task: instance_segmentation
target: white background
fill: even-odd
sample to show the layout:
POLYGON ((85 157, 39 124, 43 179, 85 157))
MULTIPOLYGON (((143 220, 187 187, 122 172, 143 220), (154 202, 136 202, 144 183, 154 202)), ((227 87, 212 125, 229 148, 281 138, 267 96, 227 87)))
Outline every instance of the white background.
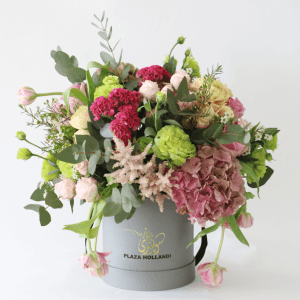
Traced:
MULTIPOLYGON (((0 5, 1 65, 0 77, 1 125, 1 203, 0 216, 1 244, 0 293, 2 299, 43 300, 70 299, 166 299, 299 299, 299 200, 299 131, 297 125, 299 117, 300 73, 300 1, 216 1, 146 1, 140 0, 128 1, 57 1, 3 0, 0 5), (224 69, 221 81, 227 84, 246 107, 245 118, 254 123, 261 121, 265 127, 276 127, 280 128, 278 148, 274 154, 275 160, 269 165, 276 171, 268 184, 261 188, 261 197, 249 201, 248 208, 255 220, 252 228, 243 231, 250 244, 250 249, 242 244, 227 230, 219 261, 220 266, 227 268, 223 283, 215 288, 204 285, 198 275, 195 282, 183 288, 164 292, 133 292, 111 288, 81 269, 78 259, 84 252, 83 241, 71 232, 61 230, 63 225, 78 222, 86 218, 88 207, 75 204, 75 211, 72 216, 67 202, 62 210, 51 211, 52 221, 47 227, 40 227, 37 214, 22 208, 32 202, 29 198, 40 179, 41 160, 34 158, 26 162, 15 159, 18 148, 27 146, 15 137, 16 131, 21 130, 26 132, 29 140, 37 143, 44 138, 44 130, 35 130, 25 125, 29 118, 20 112, 16 93, 19 87, 27 85, 39 92, 63 91, 71 85, 66 78, 59 75, 55 70, 50 51, 60 45, 63 51, 78 58, 80 67, 86 68, 88 61, 101 61, 99 54, 101 50, 97 30, 92 24, 94 12, 100 16, 104 9, 109 17, 109 25, 113 25, 112 42, 122 39, 116 50, 124 49, 123 61, 132 63, 139 68, 161 63, 179 35, 187 37, 185 45, 177 47, 174 53, 180 64, 185 50, 190 46, 203 74, 213 65, 222 64, 224 69)), ((208 237, 209 246, 203 262, 211 262, 215 258, 221 233, 219 229, 208 237)), ((37 99, 31 109, 42 103, 43 99, 37 99)))

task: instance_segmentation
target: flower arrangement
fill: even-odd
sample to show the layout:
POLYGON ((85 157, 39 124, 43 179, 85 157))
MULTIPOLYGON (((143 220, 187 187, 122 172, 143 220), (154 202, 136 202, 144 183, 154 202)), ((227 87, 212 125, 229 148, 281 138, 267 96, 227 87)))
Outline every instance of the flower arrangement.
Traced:
POLYGON ((131 218, 144 201, 157 201, 159 211, 163 212, 164 201, 168 199, 176 204, 178 214, 187 214, 192 224, 196 222, 204 229, 190 242, 189 246, 202 237, 222 227, 220 246, 215 261, 199 265, 196 270, 206 284, 217 285, 222 282, 224 268, 217 264, 226 228, 231 230, 241 243, 250 246, 240 228, 247 228, 253 226, 253 218, 247 210, 247 201, 255 197, 252 193, 246 191, 246 185, 257 190, 267 182, 274 171, 265 163, 273 160, 271 152, 277 148, 278 128, 266 128, 259 123, 254 126, 243 119, 245 108, 238 98, 234 98, 231 90, 216 77, 222 73, 222 66, 218 65, 205 75, 200 73, 200 68, 190 49, 186 50, 181 69, 177 69, 178 61, 171 55, 175 46, 184 44, 185 38, 179 37, 169 54, 165 58, 163 66, 155 65, 138 69, 133 64, 122 62, 122 51, 118 62, 110 42, 112 27, 107 32, 107 18, 104 26, 105 13, 101 18, 96 17, 99 25, 91 23, 100 30, 98 34, 108 44, 100 43, 109 53, 102 51, 100 55, 104 63, 89 62, 86 70, 78 67, 78 61, 75 56, 70 56, 58 48, 50 53, 55 62, 55 69, 59 74, 68 78, 73 85, 64 92, 37 93, 31 88, 24 86, 18 90, 19 107, 33 119, 28 125, 47 128, 47 134, 42 146, 38 146, 27 140, 26 134, 21 131, 17 132, 17 138, 39 148, 44 154, 36 154, 25 148, 19 148, 17 159, 27 160, 34 156, 42 159, 41 181, 30 198, 40 204, 29 204, 24 208, 38 212, 41 226, 49 224, 51 220, 49 209, 63 208, 63 202, 68 201, 73 212, 75 197, 80 200, 80 204, 90 203, 90 212, 87 220, 75 224, 67 225, 63 228, 75 232, 88 241, 88 251, 80 259, 82 266, 93 276, 102 277, 109 273, 106 257, 111 252, 97 252, 97 237, 102 218, 114 216, 116 224, 131 218), (36 113, 26 107, 42 96, 60 96, 46 101, 42 110, 39 106, 36 113), (207 227, 207 221, 213 222, 213 226, 207 227), (92 75, 91 68, 97 68, 92 75))

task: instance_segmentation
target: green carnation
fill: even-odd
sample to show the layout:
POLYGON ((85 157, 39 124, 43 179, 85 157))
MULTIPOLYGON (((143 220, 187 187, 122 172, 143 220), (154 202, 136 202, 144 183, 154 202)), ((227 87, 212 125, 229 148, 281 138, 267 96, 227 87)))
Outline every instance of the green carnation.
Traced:
POLYGON ((50 154, 52 153, 48 153, 48 154, 46 158, 48 159, 43 161, 43 162, 41 174, 42 179, 46 182, 47 182, 57 177, 60 173, 59 171, 53 173, 49 175, 47 174, 52 171, 53 171, 58 168, 57 167, 53 167, 48 161, 49 160, 54 163, 57 161, 55 157, 50 154))
POLYGON ((66 162, 57 160, 57 162, 56 163, 62 174, 64 178, 73 178, 73 171, 72 167, 76 164, 71 164, 66 162))
MULTIPOLYGON (((267 168, 266 169, 265 163, 266 157, 266 153, 264 148, 259 148, 261 149, 256 149, 252 152, 251 156, 257 160, 253 162, 247 162, 247 163, 253 170, 256 175, 260 178, 262 178, 263 177, 265 173, 267 168)), ((247 178, 248 183, 251 183, 256 181, 252 178, 252 177, 248 175, 247 178)))
POLYGON ((171 159, 175 165, 180 166, 185 163, 187 158, 196 156, 196 149, 195 145, 191 143, 189 135, 184 132, 184 130, 177 126, 173 125, 167 125, 160 130, 157 134, 155 138, 155 144, 158 149, 157 153, 158 158, 165 160, 171 159))
POLYGON ((95 99, 102 96, 106 98, 107 98, 111 91, 116 88, 123 88, 123 86, 119 84, 119 80, 117 76, 108 76, 103 79, 103 85, 96 88, 94 95, 94 99, 95 99))
POLYGON ((17 153, 17 159, 27 160, 31 158, 33 154, 32 154, 30 150, 26 148, 19 148, 18 152, 17 153))
MULTIPOLYGON (((140 147, 140 151, 143 152, 148 145, 148 144, 152 143, 153 146, 153 139, 150 137, 143 137, 145 136, 141 137, 137 139, 137 143, 141 145, 140 147)), ((149 149, 147 154, 152 154, 153 152, 152 146, 150 149, 149 149)))
POLYGON ((201 75, 200 72, 200 68, 197 61, 192 57, 191 56, 187 56, 184 60, 183 70, 184 68, 185 70, 189 68, 193 70, 193 72, 191 74, 192 77, 199 77, 200 79, 201 75))
POLYGON ((272 139, 270 140, 272 141, 265 141, 265 145, 266 149, 274 151, 277 147, 277 135, 278 134, 274 135, 272 139))

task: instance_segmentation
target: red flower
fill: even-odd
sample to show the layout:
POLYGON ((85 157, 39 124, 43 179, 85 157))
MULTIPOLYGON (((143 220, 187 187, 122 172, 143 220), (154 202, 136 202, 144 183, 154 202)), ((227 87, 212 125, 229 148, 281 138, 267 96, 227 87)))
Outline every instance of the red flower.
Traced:
POLYGON ((136 75, 136 78, 142 78, 142 83, 140 80, 139 85, 140 87, 144 81, 148 80, 156 82, 159 84, 163 82, 170 82, 170 78, 171 78, 170 74, 167 70, 162 67, 158 65, 154 65, 152 66, 143 68, 138 71, 136 75))
POLYGON ((131 132, 129 128, 126 123, 121 119, 114 119, 110 124, 109 128, 116 136, 118 138, 122 140, 126 147, 128 144, 128 140, 131 140, 131 132))

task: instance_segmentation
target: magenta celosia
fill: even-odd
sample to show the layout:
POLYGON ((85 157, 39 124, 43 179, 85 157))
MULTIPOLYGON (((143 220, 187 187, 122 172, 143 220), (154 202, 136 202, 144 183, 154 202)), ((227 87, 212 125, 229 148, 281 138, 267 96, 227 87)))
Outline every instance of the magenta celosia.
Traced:
POLYGON ((128 139, 130 142, 131 138, 131 131, 125 122, 121 119, 114 119, 110 124, 109 129, 114 133, 117 138, 122 140, 126 147, 128 144, 128 139))
POLYGON ((239 207, 245 203, 246 199, 244 195, 244 182, 240 173, 241 166, 231 150, 224 148, 219 149, 215 146, 205 146, 198 146, 197 156, 187 160, 185 164, 180 167, 175 169, 170 180, 173 186, 172 190, 173 196, 173 200, 177 207, 177 212, 186 213, 190 215, 190 220, 196 220, 201 226, 205 226, 208 220, 215 222, 222 217, 226 217, 235 213, 239 207))
POLYGON ((170 74, 167 70, 162 67, 158 65, 151 65, 153 66, 143 68, 138 71, 136 75, 136 78, 141 78, 142 80, 143 81, 139 82, 140 87, 144 81, 148 80, 159 83, 166 82, 170 82, 170 78, 171 78, 170 74))

